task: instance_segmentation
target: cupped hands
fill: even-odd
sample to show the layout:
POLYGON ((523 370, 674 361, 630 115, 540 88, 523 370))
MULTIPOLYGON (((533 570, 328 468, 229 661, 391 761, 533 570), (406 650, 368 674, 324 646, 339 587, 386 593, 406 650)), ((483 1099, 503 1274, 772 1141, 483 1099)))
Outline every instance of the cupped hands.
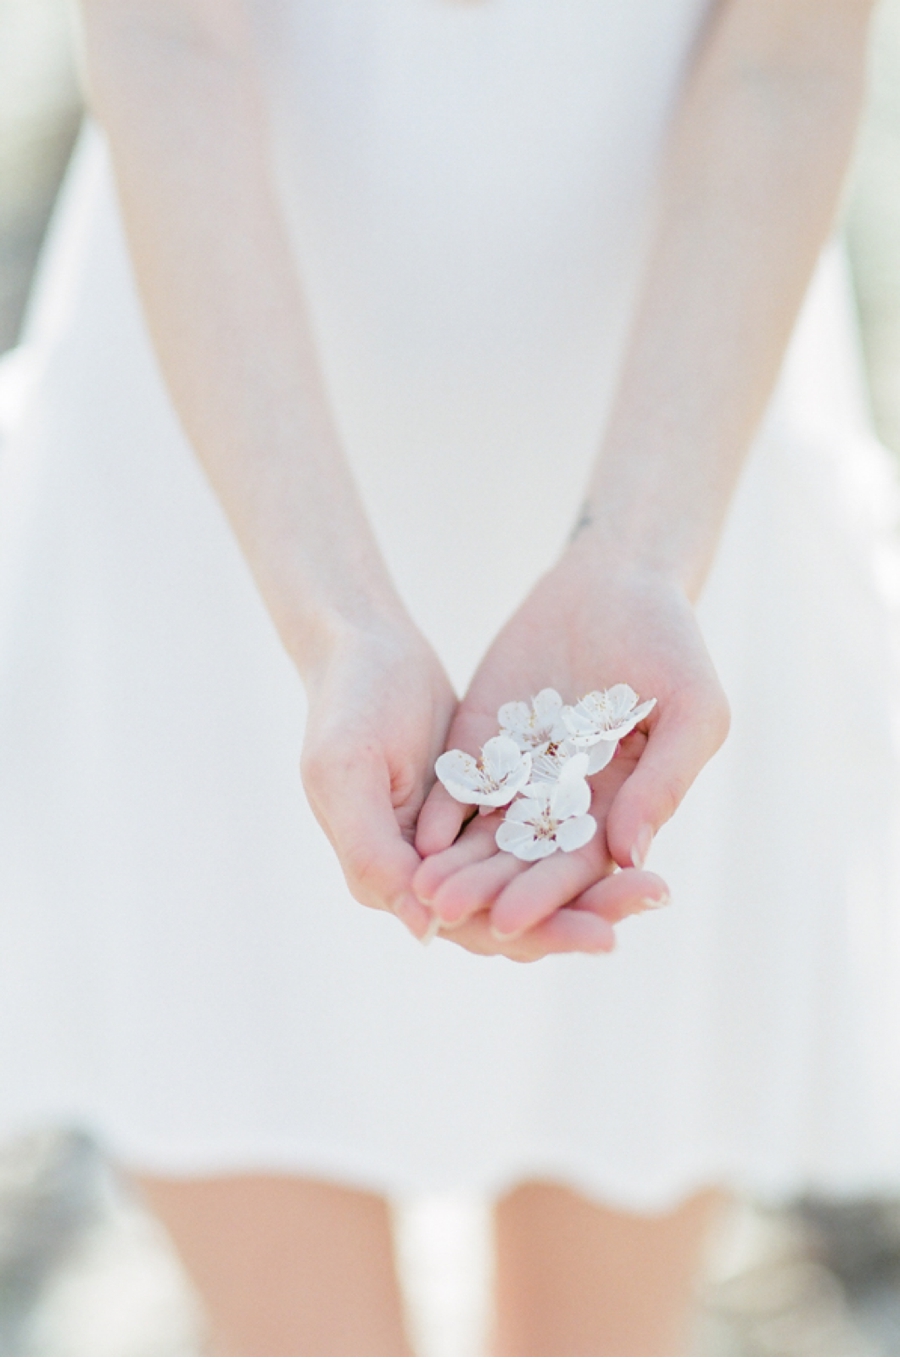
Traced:
POLYGON ((689 604, 678 583, 657 572, 606 564, 577 544, 542 578, 490 647, 460 703, 432 649, 407 619, 339 631, 319 665, 306 677, 310 708, 301 769, 310 804, 337 853, 351 892, 363 904, 392 912, 421 940, 438 932, 473 953, 502 955, 523 962, 562 952, 607 952, 615 946, 614 925, 627 916, 668 902, 667 885, 644 867, 653 837, 678 806, 697 774, 725 738, 728 707, 689 604), (504 809, 476 815, 433 780, 436 758, 453 747, 475 755, 497 731, 500 706, 553 687, 569 702, 590 691, 624 682, 657 704, 619 744, 614 759, 589 781, 596 834, 581 848, 528 863, 498 848, 496 834, 504 809))

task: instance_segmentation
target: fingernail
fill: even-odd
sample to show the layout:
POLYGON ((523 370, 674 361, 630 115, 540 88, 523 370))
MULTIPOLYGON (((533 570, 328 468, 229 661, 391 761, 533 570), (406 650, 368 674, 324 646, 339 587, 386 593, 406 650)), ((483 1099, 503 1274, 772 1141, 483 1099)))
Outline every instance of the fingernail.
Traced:
POLYGON ((393 905, 393 912, 416 939, 427 944, 439 928, 440 923, 435 924, 435 920, 424 906, 410 893, 401 896, 393 905))
POLYGON ((580 952, 590 955, 609 954, 615 949, 616 945, 615 939, 611 941, 605 940, 603 941, 594 943, 593 945, 583 946, 580 952))
POLYGON ((639 831, 631 851, 631 860, 634 867, 640 870, 644 868, 653 841, 653 828, 649 824, 643 826, 639 831))
POLYGON ((499 943, 504 944, 515 940, 519 938, 523 932, 519 930, 508 933, 503 933, 491 925, 490 931, 491 936, 499 943))
POLYGON ((435 939, 439 932, 442 924, 439 918, 434 917, 424 935, 420 937, 421 944, 426 947, 435 939))
POLYGON ((645 909, 656 909, 665 907, 671 904, 671 898, 667 892, 660 897, 654 898, 647 897, 642 899, 642 904, 645 909))

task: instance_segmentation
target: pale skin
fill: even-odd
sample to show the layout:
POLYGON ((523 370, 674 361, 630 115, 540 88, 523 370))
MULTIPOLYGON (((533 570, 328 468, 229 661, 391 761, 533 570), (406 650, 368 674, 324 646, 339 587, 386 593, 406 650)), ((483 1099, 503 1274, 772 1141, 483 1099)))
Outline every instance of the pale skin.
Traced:
MULTIPOLYGON (((428 642, 416 631, 379 556, 326 400, 303 300, 269 173, 262 97, 240 0, 84 0, 85 45, 93 108, 107 131, 137 278, 162 367, 185 428, 231 523, 310 700, 302 773, 310 801, 361 904, 393 913, 420 938, 439 920, 444 935, 463 948, 531 963, 550 951, 608 952, 617 919, 667 900, 666 884, 642 866, 653 839, 727 733, 728 709, 695 621, 693 605, 710 565, 732 494, 819 251, 833 221, 861 100, 869 0, 723 0, 703 36, 666 151, 655 234, 619 389, 573 541, 494 642, 460 702, 428 642), (495 729, 499 704, 552 685, 568 698, 623 680, 659 703, 595 783, 592 808, 601 832, 586 849, 526 866, 495 850, 491 817, 472 819, 433 782, 433 760, 447 746, 475 750, 495 729)), ((299 1179, 259 1176, 194 1182, 144 1181, 206 1295, 221 1349, 247 1354, 404 1353, 407 1348, 389 1252, 386 1206, 369 1195, 299 1179), (250 1239, 268 1243, 267 1267, 226 1245, 250 1239)), ((706 1195, 657 1220, 613 1213, 556 1186, 524 1187, 499 1206, 498 1348, 517 1354, 675 1354, 681 1347, 693 1269, 711 1210, 706 1195), (566 1297, 537 1288, 550 1241, 566 1297)))

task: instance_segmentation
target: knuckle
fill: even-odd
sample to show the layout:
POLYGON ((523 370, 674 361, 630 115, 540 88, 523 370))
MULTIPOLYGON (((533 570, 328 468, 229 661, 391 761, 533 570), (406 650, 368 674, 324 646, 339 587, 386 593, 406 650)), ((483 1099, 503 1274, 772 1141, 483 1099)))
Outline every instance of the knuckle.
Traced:
POLYGON ((358 894, 366 890, 371 891, 373 872, 373 858, 370 852, 358 845, 352 845, 344 848, 341 854, 341 859, 346 877, 357 900, 363 900, 358 894))
POLYGON ((421 801, 424 794, 422 773, 412 761, 402 760, 395 768, 390 771, 390 789, 392 801, 395 806, 404 805, 415 799, 421 801))
POLYGON ((683 800, 689 786, 689 782, 681 776, 674 774, 669 774, 661 780, 658 790, 657 799, 659 818, 659 824, 668 821, 674 814, 683 800))
POLYGON ((727 696, 718 681, 714 680, 713 684, 700 697, 700 711, 703 716, 702 730, 712 752, 719 749, 729 733, 731 722, 731 710, 727 696))
POLYGON ((384 863, 371 846, 357 842, 345 843, 337 848, 343 874, 354 899, 363 905, 389 911, 396 892, 392 890, 390 876, 384 863))
POLYGON ((380 909, 386 909, 386 905, 372 892, 371 887, 362 876, 356 875, 344 865, 344 877, 350 894, 357 903, 367 908, 380 909))
POLYGON ((713 715, 713 727, 712 736, 715 743, 715 749, 719 748, 725 741, 729 733, 731 726, 732 717, 730 704, 724 692, 720 692, 719 701, 713 715))

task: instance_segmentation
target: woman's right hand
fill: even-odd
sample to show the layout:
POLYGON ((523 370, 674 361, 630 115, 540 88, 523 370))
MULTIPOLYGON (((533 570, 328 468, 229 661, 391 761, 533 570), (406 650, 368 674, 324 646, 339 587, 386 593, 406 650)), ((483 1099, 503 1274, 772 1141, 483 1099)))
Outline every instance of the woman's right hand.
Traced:
POLYGON ((433 914, 412 894, 411 881, 422 860, 413 845, 418 814, 434 779, 434 762, 442 750, 458 700, 434 651, 410 622, 376 623, 339 629, 305 680, 310 705, 300 769, 310 805, 336 852, 351 893, 362 904, 394 913, 419 940, 428 936, 433 914))

